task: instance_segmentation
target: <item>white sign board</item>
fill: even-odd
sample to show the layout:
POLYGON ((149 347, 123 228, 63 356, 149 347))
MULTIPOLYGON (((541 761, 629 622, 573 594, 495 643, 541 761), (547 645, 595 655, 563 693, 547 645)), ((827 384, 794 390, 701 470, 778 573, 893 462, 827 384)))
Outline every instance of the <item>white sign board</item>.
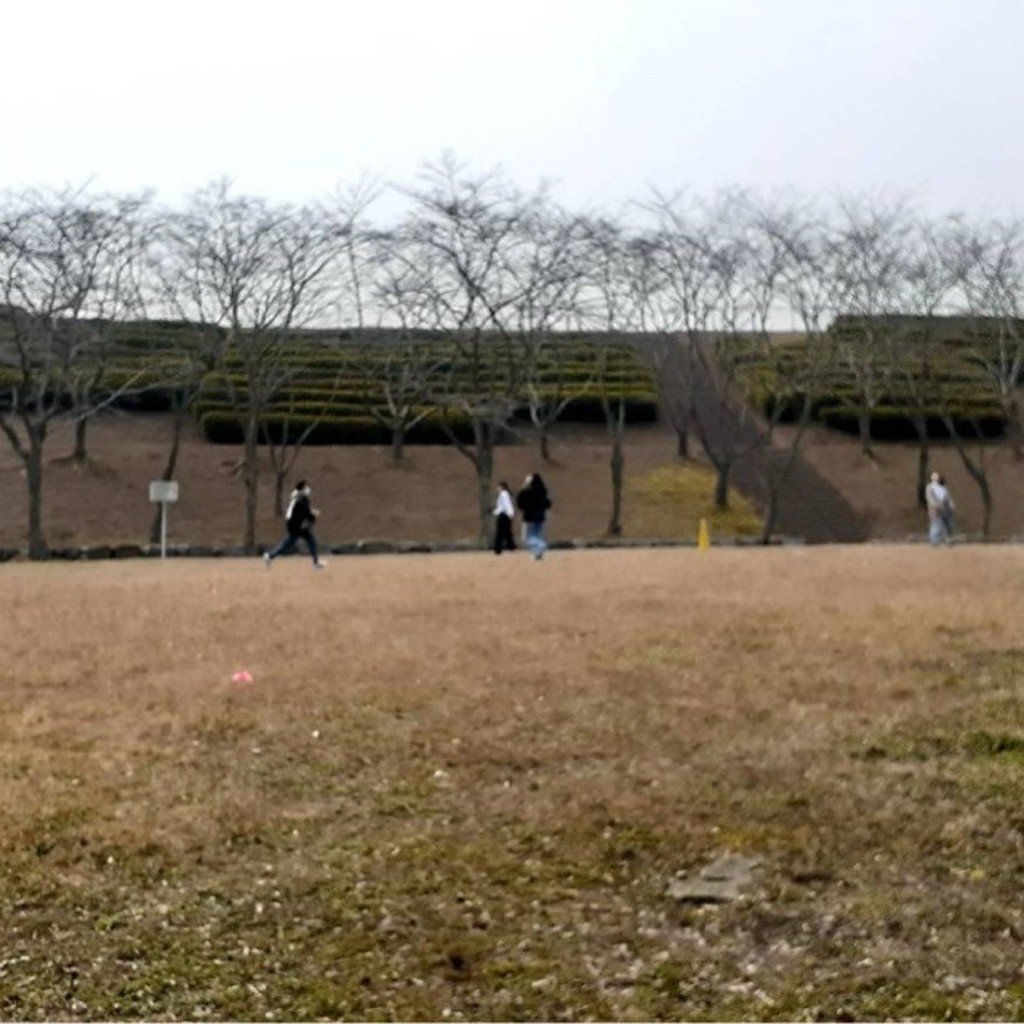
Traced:
POLYGON ((149 490, 149 498, 151 502, 160 503, 161 521, 161 558, 166 558, 167 516, 167 504, 177 502, 179 496, 178 481, 150 481, 149 490))
POLYGON ((152 481, 149 486, 149 500, 152 502, 173 503, 178 501, 179 493, 179 488, 178 481, 162 481, 152 481))

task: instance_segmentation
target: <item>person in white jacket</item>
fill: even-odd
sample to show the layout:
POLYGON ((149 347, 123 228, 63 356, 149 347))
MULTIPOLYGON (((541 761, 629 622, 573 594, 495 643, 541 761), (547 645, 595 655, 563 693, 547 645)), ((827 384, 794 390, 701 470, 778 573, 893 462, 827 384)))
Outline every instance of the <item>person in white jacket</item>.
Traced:
POLYGON ((938 473, 932 473, 925 491, 925 496, 929 520, 929 541, 933 545, 950 542, 953 529, 955 508, 944 478, 938 473))
POLYGON ((512 494, 506 481, 500 481, 495 506, 492 513, 495 517, 494 553, 500 555, 504 549, 512 550, 516 549, 512 528, 512 523, 515 513, 515 507, 512 494))

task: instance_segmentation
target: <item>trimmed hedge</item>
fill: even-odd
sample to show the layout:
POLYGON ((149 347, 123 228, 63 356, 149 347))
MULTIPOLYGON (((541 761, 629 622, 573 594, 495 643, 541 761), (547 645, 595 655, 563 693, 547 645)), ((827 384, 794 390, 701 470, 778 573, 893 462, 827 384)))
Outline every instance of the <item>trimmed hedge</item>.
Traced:
MULTIPOLYGON (((898 367, 888 371, 887 360, 879 359, 874 373, 877 395, 869 415, 871 436, 880 440, 906 440, 918 437, 914 425, 915 410, 923 404, 929 437, 944 439, 949 435, 941 415, 944 408, 951 412, 955 430, 966 437, 996 438, 1006 431, 1006 418, 992 382, 980 360, 978 348, 960 339, 946 338, 940 343, 933 338, 929 352, 920 356, 909 343, 898 367)), ((858 432, 864 394, 856 379, 856 367, 840 359, 816 376, 806 360, 807 344, 796 340, 772 351, 770 361, 754 345, 734 354, 739 381, 749 402, 766 415, 778 417, 782 422, 792 422, 804 410, 804 392, 799 388, 787 388, 783 381, 791 376, 815 379, 815 394, 811 403, 811 418, 841 431, 858 432)), ((842 341, 848 345, 854 322, 847 318, 837 321, 844 333, 842 341)))
MULTIPOLYGON (((305 442, 306 445, 387 445, 391 443, 391 431, 372 416, 358 415, 325 417, 321 419, 287 416, 270 413, 262 418, 262 428, 267 430, 273 443, 294 442, 311 423, 313 427, 305 442)), ((405 432, 405 444, 445 444, 451 441, 444 427, 445 423, 460 440, 470 442, 473 437, 472 425, 466 416, 435 414, 426 417, 405 432)), ((223 412, 207 412, 199 419, 199 428, 205 440, 212 443, 238 445, 244 442, 244 431, 241 420, 233 413, 223 412)), ((262 430, 259 442, 265 441, 262 430)))
MULTIPOLYGON (((658 422, 658 404, 644 392, 637 391, 614 394, 608 397, 613 410, 617 408, 620 397, 625 401, 625 422, 629 425, 658 422)), ((562 414, 562 421, 580 423, 606 423, 606 415, 601 398, 597 395, 581 395, 571 399, 562 414)), ((516 416, 525 419, 529 418, 529 404, 523 404, 516 409, 516 416)))
MULTIPOLYGON (((373 349, 349 350, 299 345, 287 354, 286 364, 291 372, 288 382, 274 396, 265 415, 278 438, 290 423, 290 436, 295 436, 316 417, 323 421, 312 432, 308 443, 384 443, 391 435, 380 428, 371 410, 386 411, 381 381, 372 372, 373 349), (324 439, 344 437, 344 442, 324 439)), ((613 399, 625 396, 627 424, 646 423, 658 420, 657 384, 653 373, 630 346, 614 346, 602 353, 595 345, 575 342, 561 351, 565 359, 546 357, 535 379, 543 400, 560 401, 578 391, 562 412, 563 421, 604 423, 604 413, 600 399, 601 389, 613 399), (603 372, 598 373, 599 356, 604 360, 603 372)), ((435 368, 437 390, 464 394, 508 391, 515 368, 505 366, 505 352, 496 352, 493 365, 474 368, 482 372, 470 373, 452 344, 425 341, 411 356, 435 368)), ((195 409, 210 439, 242 438, 230 392, 238 402, 246 398, 246 378, 237 352, 217 372, 208 374, 195 409)), ((448 439, 435 420, 441 413, 433 412, 408 434, 410 443, 443 442, 448 439)), ((381 379, 395 372, 383 362, 410 349, 379 346, 381 379)), ((518 415, 528 416, 526 397, 523 393, 518 415)))
MULTIPOLYGON (((519 367, 514 363, 516 340, 508 347, 499 336, 482 338, 482 348, 493 345, 490 358, 472 368, 460 357, 459 346, 436 332, 419 332, 410 340, 390 331, 373 332, 377 344, 365 344, 366 332, 297 332, 277 363, 287 372, 288 380, 273 396, 264 418, 274 438, 295 437, 314 420, 319 420, 307 443, 389 443, 391 434, 379 424, 372 410, 386 411, 382 382, 395 374, 394 358, 412 359, 434 371, 432 390, 486 398, 488 392, 504 395, 518 386, 519 367)), ((542 346, 540 366, 532 378, 543 398, 560 401, 577 392, 561 413, 564 420, 589 423, 605 421, 599 391, 625 398, 627 423, 648 423, 658 419, 657 383, 651 370, 632 347, 576 334, 542 346)), ((98 397, 129 386, 112 404, 136 411, 165 411, 184 395, 182 388, 167 382, 167 369, 187 366, 183 351, 198 351, 211 340, 226 340, 226 331, 174 321, 154 321, 111 325, 109 336, 118 356, 92 393, 98 397)), ((205 375, 191 407, 205 437, 218 443, 238 443, 242 438, 235 402, 246 402, 247 392, 243 355, 236 349, 226 354, 221 368, 205 375)), ((409 443, 446 443, 449 439, 441 423, 452 418, 435 409, 406 435, 409 443)), ((0 403, 17 381, 16 370, 0 367, 0 403)), ((471 424, 467 418, 455 418, 455 429, 468 440, 471 424)), ((519 396, 521 409, 526 406, 525 388, 519 396)))
MULTIPOLYGON (((917 410, 904 406, 879 406, 874 409, 870 421, 870 434, 873 439, 891 441, 918 440, 918 435, 914 420, 921 415, 917 410)), ((1006 422, 1001 410, 990 407, 986 410, 959 408, 951 410, 954 429, 959 436, 966 439, 995 439, 1005 434, 1006 422)), ((859 433, 859 409, 841 404, 824 410, 819 418, 828 426, 846 433, 859 433)), ((932 408, 923 410, 928 438, 947 439, 951 436, 940 410, 932 408)))
MULTIPOLYGON (((272 415, 282 419, 287 418, 309 420, 326 416, 338 417, 361 416, 371 415, 370 408, 366 403, 327 403, 319 401, 315 402, 274 403, 268 406, 264 415, 272 415)), ((209 413, 221 413, 236 417, 240 411, 231 402, 201 398, 193 403, 193 413, 198 419, 209 413)))

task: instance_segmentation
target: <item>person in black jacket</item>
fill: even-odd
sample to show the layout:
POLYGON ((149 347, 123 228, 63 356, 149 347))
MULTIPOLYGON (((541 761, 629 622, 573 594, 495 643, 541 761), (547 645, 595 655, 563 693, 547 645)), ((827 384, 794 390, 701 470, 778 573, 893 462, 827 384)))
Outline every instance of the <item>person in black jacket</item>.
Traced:
POLYGON ((526 542, 536 560, 542 559, 548 546, 544 534, 544 529, 546 514, 552 504, 547 488, 538 472, 527 477, 523 487, 519 492, 516 500, 525 524, 526 542))
POLYGON ((304 541, 312 557, 314 568, 319 569, 323 567, 323 563, 319 560, 316 540, 311 529, 317 518, 317 512, 311 506, 311 490, 305 480, 299 480, 291 495, 286 514, 286 535, 277 546, 263 555, 266 566, 269 568, 273 559, 280 555, 287 554, 295 550, 300 538, 304 541))

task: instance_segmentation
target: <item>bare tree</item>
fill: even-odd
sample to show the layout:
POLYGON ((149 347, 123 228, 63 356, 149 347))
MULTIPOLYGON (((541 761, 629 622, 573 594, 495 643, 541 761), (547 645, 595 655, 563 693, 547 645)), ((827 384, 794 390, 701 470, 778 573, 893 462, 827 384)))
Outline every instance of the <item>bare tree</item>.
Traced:
POLYGON ((696 379, 692 347, 680 345, 680 339, 673 335, 651 335, 647 340, 645 350, 659 382, 659 409, 676 435, 676 458, 687 462, 691 457, 690 439, 694 428, 696 397, 695 383, 696 379))
POLYGON ((917 438, 918 454, 915 488, 916 502, 922 509, 926 507, 926 489, 930 472, 931 434, 937 400, 935 380, 944 347, 945 321, 940 319, 941 314, 950 310, 949 304, 956 287, 956 274, 946 252, 946 228, 920 218, 916 223, 905 252, 906 261, 901 276, 902 297, 898 307, 908 315, 890 319, 886 347, 896 390, 906 398, 910 420, 917 438))
POLYGON ((706 204, 659 196, 648 207, 657 224, 644 243, 654 255, 655 271, 648 274, 642 297, 646 325, 655 330, 654 359, 661 369, 663 387, 671 399, 663 405, 677 420, 677 433, 693 431, 716 473, 715 506, 727 507, 732 470, 743 460, 751 461, 763 489, 763 540, 767 541, 774 528, 780 498, 811 419, 816 394, 824 384, 829 345, 822 343, 834 296, 824 251, 830 238, 817 213, 791 197, 779 196, 763 199, 742 191, 725 191, 706 204), (807 344, 788 346, 779 341, 774 325, 785 315, 802 322, 807 344))
POLYGON ((659 410, 676 433, 676 456, 683 461, 690 458, 690 438, 694 428, 697 370, 692 364, 693 346, 680 344, 674 316, 670 313, 666 318, 660 304, 666 289, 663 266, 659 258, 657 241, 645 232, 631 234, 626 238, 623 266, 629 308, 635 311, 633 321, 641 343, 641 349, 655 372, 659 385, 659 410))
POLYGON ((533 349, 532 374, 526 382, 526 407, 538 446, 538 455, 543 462, 551 462, 551 431, 569 406, 596 383, 596 373, 579 375, 572 361, 572 347, 566 340, 550 337, 537 341, 533 349))
POLYGON ((525 244, 523 253, 513 269, 520 287, 520 296, 514 307, 514 326, 525 347, 525 389, 526 407, 536 436, 540 458, 550 462, 550 434, 553 426, 588 382, 570 371, 573 349, 564 342, 563 333, 580 314, 589 258, 589 227, 586 220, 549 204, 535 206, 524 223, 525 244))
POLYGON ((436 410, 430 404, 438 386, 436 380, 446 363, 445 357, 428 341, 373 342, 364 352, 366 356, 364 364, 373 375, 372 384, 376 401, 369 407, 372 417, 387 430, 390 436, 390 450, 392 462, 398 464, 404 460, 406 439, 410 432, 431 415, 436 410))
POLYGON ((292 471, 306 443, 329 416, 346 376, 342 369, 335 370, 325 387, 321 376, 315 400, 301 388, 301 371, 290 368, 287 373, 282 373, 280 386, 275 393, 272 408, 260 419, 260 436, 271 470, 273 481, 273 504, 275 515, 280 518, 285 514, 286 478, 292 471))
MULTIPOLYGON (((366 212, 379 193, 376 181, 364 179, 348 190, 339 191, 323 211, 308 211, 305 218, 306 241, 325 248, 313 258, 325 257, 328 262, 316 271, 322 281, 323 299, 318 299, 308 316, 318 315, 318 309, 330 309, 336 322, 344 327, 343 334, 360 336, 364 326, 365 294, 369 286, 375 235, 364 221, 366 212), (324 219, 321 237, 314 239, 317 215, 324 219)), ((318 393, 313 405, 296 398, 295 385, 303 375, 293 370, 284 386, 288 400, 274 404, 272 425, 269 417, 264 417, 262 435, 274 482, 273 498, 275 514, 280 518, 284 513, 285 480, 296 464, 303 447, 329 414, 345 382, 347 365, 342 361, 329 376, 329 380, 318 379, 318 393)), ((332 331, 324 339, 327 349, 337 351, 332 331)))
MULTIPOLYGON (((937 259, 948 288, 962 304, 961 315, 941 327, 945 341, 943 357, 948 360, 953 354, 948 343, 953 339, 968 343, 959 356, 982 371, 993 402, 1001 409, 1012 441, 1018 446, 1020 435, 1019 385, 1024 362, 1024 323, 1021 319, 1024 278, 1021 248, 1022 236, 1019 222, 972 224, 961 217, 947 219, 936 234, 937 259)), ((989 536, 994 500, 988 473, 988 436, 981 417, 973 412, 977 405, 965 402, 960 386, 945 375, 937 375, 933 384, 942 422, 964 468, 978 488, 983 508, 981 535, 989 536)))
POLYGON ((617 537, 622 531, 625 453, 624 444, 627 419, 627 397, 620 382, 616 380, 610 347, 614 340, 643 325, 647 305, 635 301, 637 287, 634 279, 630 236, 618 220, 603 217, 591 219, 588 225, 589 254, 587 259, 586 292, 580 307, 580 315, 584 322, 596 327, 602 332, 595 364, 595 378, 591 386, 599 397, 611 448, 610 456, 611 508, 606 534, 617 537))
POLYGON ((964 314, 973 358, 991 381, 1007 423, 1007 430, 1016 452, 1020 455, 1022 436, 1020 405, 1020 386, 1024 370, 1024 226, 1018 221, 972 224, 961 218, 956 218, 945 233, 943 249, 954 286, 964 302, 964 314))
MULTIPOLYGON (((164 369, 159 378, 167 392, 170 417, 170 437, 167 453, 159 479, 169 481, 175 479, 185 424, 207 375, 219 370, 223 361, 227 339, 226 328, 213 320, 217 313, 206 301, 197 263, 182 260, 181 238, 173 238, 167 229, 173 224, 174 216, 161 211, 154 220, 152 227, 153 243, 143 271, 143 309, 150 314, 168 318, 163 321, 166 348, 161 353, 164 369)), ((162 517, 158 507, 150 523, 149 539, 152 544, 159 543, 162 517)))
MULTIPOLYGON (((212 325, 194 324, 182 324, 177 334, 172 351, 164 355, 162 363, 163 368, 159 376, 160 386, 168 392, 168 408, 171 415, 171 436, 166 458, 158 479, 166 482, 173 480, 177 469, 185 423, 193 402, 201 388, 205 375, 216 368, 219 352, 223 344, 223 334, 212 325)), ((157 506, 150 524, 149 539, 152 544, 159 543, 162 523, 162 512, 157 506)))
POLYGON ((761 201, 748 197, 744 201, 748 247, 743 271, 747 284, 746 314, 749 324, 737 336, 748 338, 758 361, 763 412, 762 441, 758 468, 764 492, 761 541, 768 544, 776 526, 780 499, 796 461, 816 404, 826 388, 835 364, 835 345, 828 326, 835 309, 835 282, 831 273, 829 226, 815 209, 783 196, 761 201), (802 337, 795 345, 781 341, 771 326, 783 309, 802 327, 802 337))
POLYGON ((25 468, 28 508, 27 537, 30 558, 44 558, 48 551, 42 523, 43 452, 51 423, 71 406, 74 418, 81 421, 115 400, 120 388, 105 389, 102 395, 94 397, 80 381, 94 379, 104 356, 105 323, 125 313, 131 292, 123 286, 130 262, 137 258, 137 221, 146 199, 138 196, 89 195, 84 192, 67 189, 55 192, 29 191, 5 196, 0 211, 0 320, 4 329, 0 343, 0 360, 14 369, 14 383, 0 413, 0 428, 25 468))
POLYGON ((96 413, 137 386, 146 386, 147 380, 159 379, 161 368, 154 359, 143 371, 136 367, 126 372, 116 364, 122 354, 117 342, 120 325, 125 318, 143 312, 142 275, 153 229, 146 199, 128 200, 137 204, 121 221, 107 248, 105 258, 95 267, 95 299, 90 305, 90 317, 75 327, 91 334, 88 344, 89 354, 69 380, 72 419, 74 423, 74 442, 71 458, 79 466, 87 461, 87 427, 96 413))
POLYGON ((606 534, 612 537, 622 535, 622 525, 625 458, 624 453, 627 401, 622 385, 613 378, 608 345, 602 345, 597 356, 597 372, 596 389, 600 399, 606 427, 611 441, 610 467, 612 503, 606 534))
POLYGON ((476 471, 481 542, 485 544, 490 530, 494 449, 505 433, 527 379, 528 350, 516 328, 515 311, 523 296, 522 260, 528 249, 525 233, 526 222, 543 205, 543 193, 526 198, 508 184, 498 171, 472 177, 450 155, 424 169, 419 187, 406 192, 413 208, 395 236, 395 256, 405 264, 404 292, 396 298, 418 312, 424 326, 438 333, 453 354, 447 372, 435 378, 431 399, 441 413, 440 422, 458 451, 470 461, 476 471), (456 425, 462 422, 473 438, 466 440, 456 425))
POLYGON ((739 377, 743 365, 741 335, 749 330, 749 286, 744 277, 744 262, 749 259, 749 244, 745 234, 745 196, 724 192, 710 204, 685 202, 683 198, 657 195, 646 208, 657 220, 651 239, 659 271, 658 287, 646 297, 647 323, 663 337, 676 338, 679 348, 669 365, 688 397, 687 419, 716 475, 714 499, 716 507, 727 508, 730 477, 734 465, 761 444, 761 433, 754 412, 744 397, 739 377))
POLYGON ((184 211, 169 218, 168 253, 181 270, 180 302, 190 310, 189 320, 217 325, 226 331, 225 363, 220 382, 241 423, 244 439, 242 471, 245 487, 244 547, 249 554, 255 551, 259 485, 261 424, 277 392, 294 374, 285 357, 297 330, 324 316, 330 305, 329 285, 344 234, 327 208, 274 206, 259 198, 233 195, 227 181, 218 181, 194 193, 184 211))
POLYGON ((994 502, 989 476, 989 445, 979 416, 965 413, 960 409, 962 398, 958 393, 957 385, 946 378, 936 380, 936 396, 943 424, 963 467, 978 488, 983 508, 981 528, 981 536, 986 539, 990 533, 994 502))
POLYGON ((767 412, 764 418, 761 449, 756 465, 763 491, 761 542, 767 545, 774 534, 781 499, 809 427, 816 401, 825 392, 825 384, 834 365, 834 345, 826 330, 808 330, 795 346, 771 338, 759 348, 758 363, 765 373, 761 394, 767 401, 767 412))
POLYGON ((383 318, 397 325, 380 336, 364 341, 361 346, 361 357, 356 364, 371 383, 376 399, 370 410, 372 416, 389 432, 392 463, 403 462, 406 435, 434 411, 433 398, 440 386, 439 382, 450 360, 450 355, 424 337, 422 324, 433 322, 434 313, 428 290, 423 289, 419 271, 411 266, 403 253, 400 240, 389 234, 380 236, 373 287, 375 305, 383 318))
POLYGON ((874 411, 893 386, 886 319, 899 312, 907 252, 914 226, 914 220, 904 200, 879 197, 848 197, 840 197, 838 204, 839 222, 833 226, 830 240, 829 269, 833 279, 839 316, 834 325, 837 363, 852 383, 857 410, 862 455, 873 458, 871 427, 874 411))

